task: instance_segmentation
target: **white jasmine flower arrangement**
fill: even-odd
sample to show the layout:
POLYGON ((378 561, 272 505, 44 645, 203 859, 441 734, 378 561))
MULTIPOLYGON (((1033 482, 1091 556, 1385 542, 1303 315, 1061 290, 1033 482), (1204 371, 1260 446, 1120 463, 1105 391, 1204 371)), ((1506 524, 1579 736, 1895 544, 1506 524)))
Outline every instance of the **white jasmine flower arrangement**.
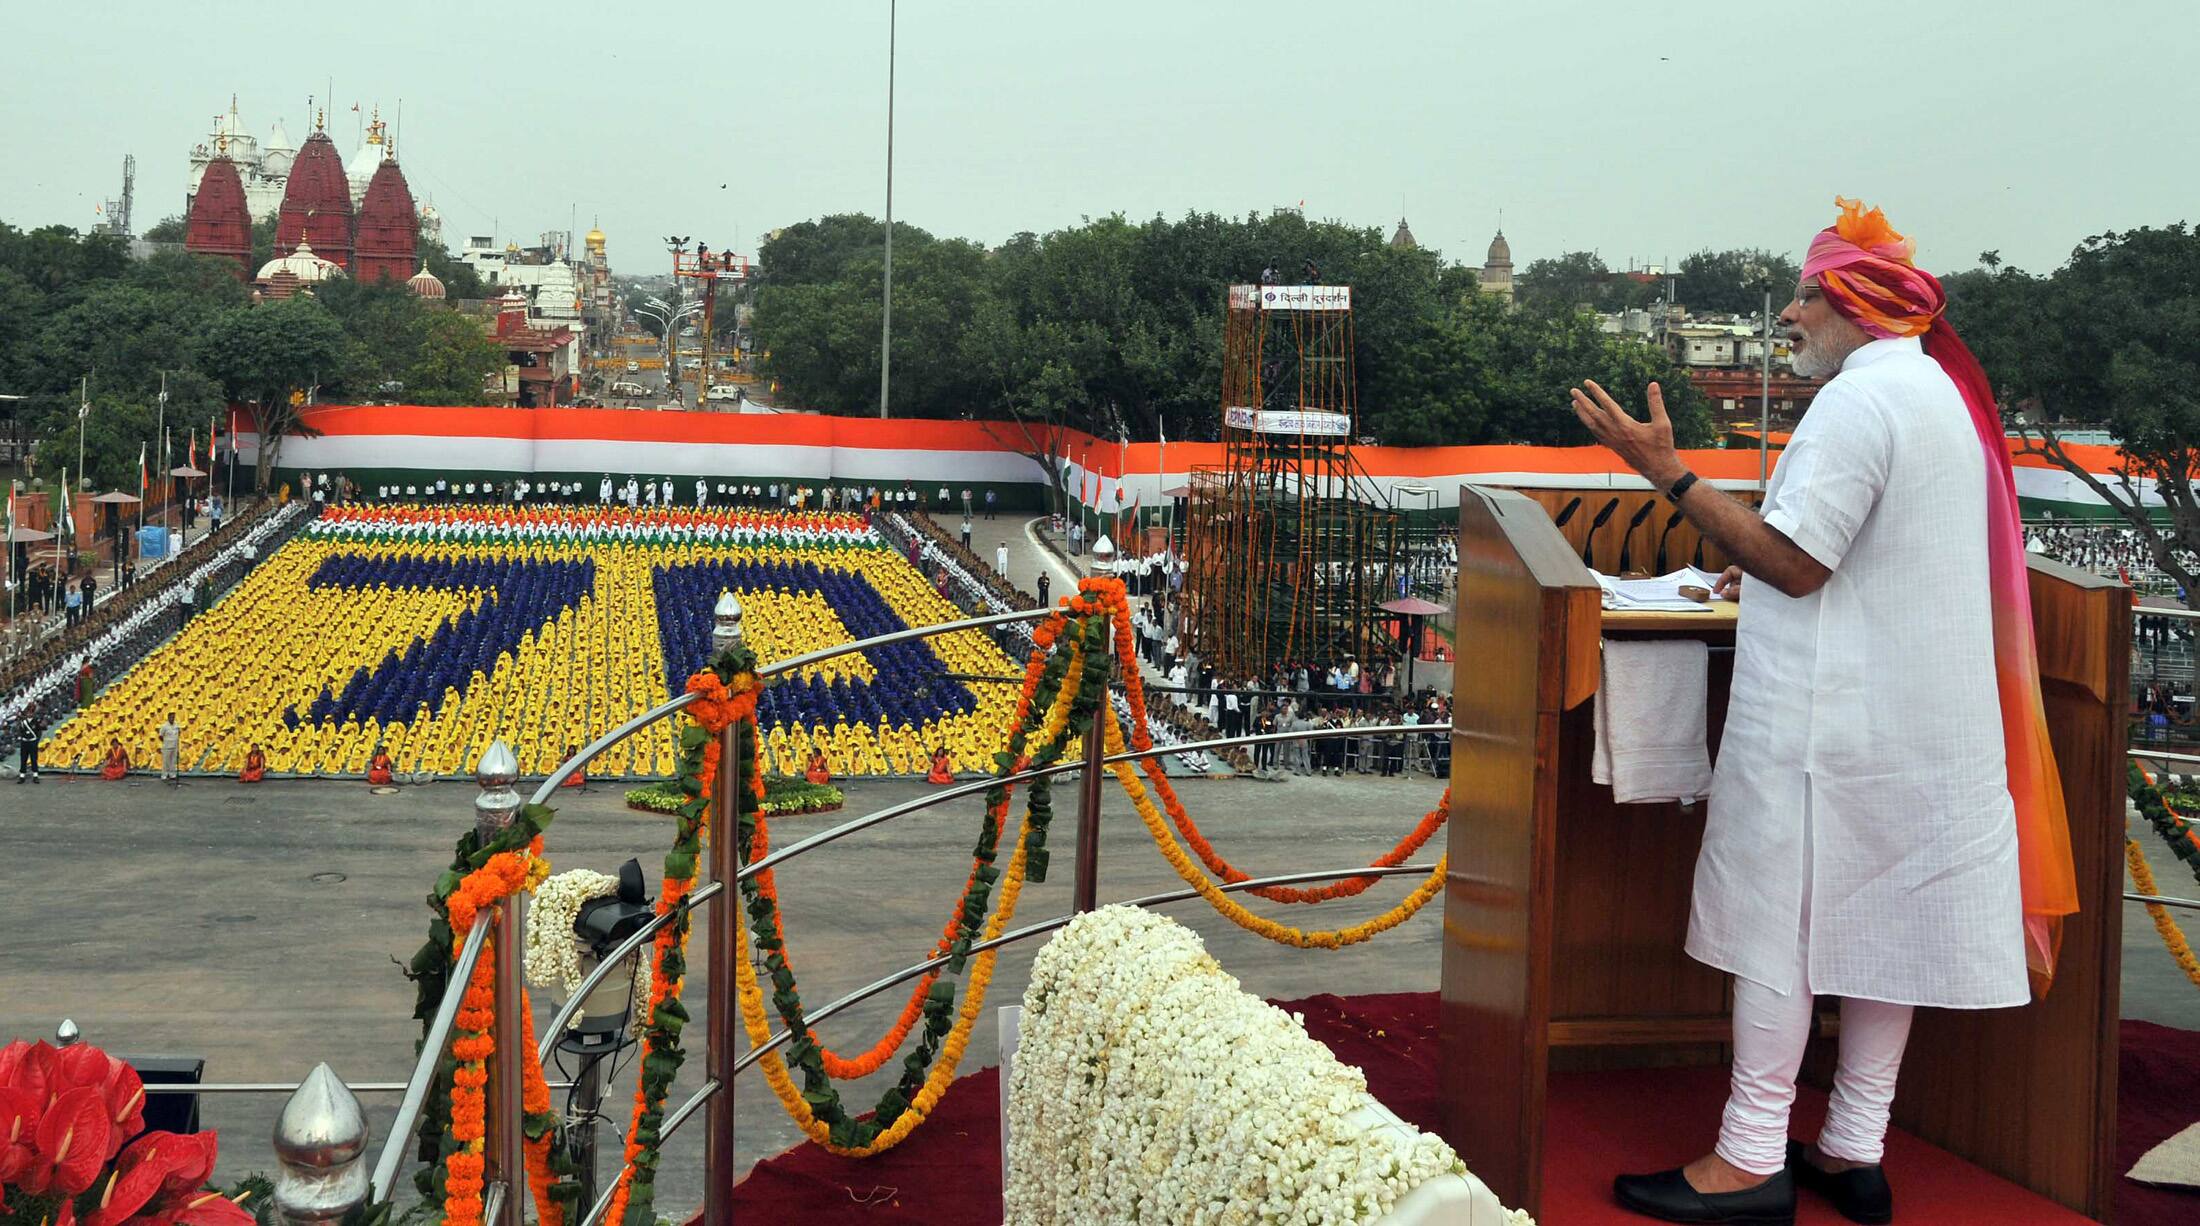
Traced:
POLYGON ((1010 1086, 1006 1220, 1016 1226, 1110 1226, 1115 1223, 1373 1223, 1423 1182, 1467 1170, 1447 1144, 1425 1133, 1368 1127, 1365 1077, 1306 1034, 1300 1020, 1250 995, 1207 954, 1197 935, 1166 917, 1117 905, 1078 917, 1042 949, 1032 968, 1010 1086))
MULTIPOLYGON (((572 927, 582 904, 593 899, 617 894, 618 877, 584 869, 574 869, 545 878, 534 893, 525 924, 523 970, 528 983, 568 996, 578 987, 584 976, 572 927)), ((635 958, 634 995, 642 1001, 648 998, 651 971, 648 957, 635 958)), ((636 1027, 642 1026, 644 1010, 636 1009, 636 1027)), ((577 1023, 585 1013, 577 1009, 572 1020, 577 1023)))

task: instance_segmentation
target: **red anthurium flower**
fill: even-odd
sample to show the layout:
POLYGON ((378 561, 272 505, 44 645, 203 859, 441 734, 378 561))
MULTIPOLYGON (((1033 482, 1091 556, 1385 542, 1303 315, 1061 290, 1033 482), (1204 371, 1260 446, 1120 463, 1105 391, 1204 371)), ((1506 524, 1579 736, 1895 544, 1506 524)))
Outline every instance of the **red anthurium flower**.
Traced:
POLYGON ((163 1198, 192 1195, 202 1190, 212 1177, 218 1154, 218 1137, 213 1130, 191 1134, 152 1133, 163 1139, 162 1151, 166 1156, 167 1172, 162 1181, 163 1198))
POLYGON ((255 1219, 251 1212, 217 1192, 204 1192, 183 1203, 170 1219, 179 1226, 253 1226, 255 1219))
POLYGON ((80 1044, 59 1051, 54 1063, 60 1088, 88 1086, 99 1090, 112 1128, 109 1139, 109 1156, 143 1128, 144 1093, 141 1077, 125 1062, 89 1044, 80 1044))
POLYGON ((40 1119, 34 1159, 20 1186, 36 1194, 52 1189, 73 1197, 91 1187, 107 1161, 110 1124, 97 1089, 76 1086, 60 1095, 40 1119))
POLYGON ((30 1091, 16 1088, 0 1083, 0 1185, 13 1184, 34 1161, 37 1127, 42 1105, 30 1091))
POLYGON ((41 1040, 35 1044, 19 1040, 0 1050, 0 1085, 10 1086, 30 1092, 36 1098, 36 1106, 40 1114, 51 1103, 56 1093, 54 1065, 58 1052, 49 1044, 41 1040))
POLYGON ((84 1218, 84 1226, 114 1226, 131 1218, 160 1195, 179 1158, 185 1158, 174 1134, 158 1131, 140 1138, 127 1147, 116 1162, 116 1171, 103 1190, 98 1206, 84 1218))

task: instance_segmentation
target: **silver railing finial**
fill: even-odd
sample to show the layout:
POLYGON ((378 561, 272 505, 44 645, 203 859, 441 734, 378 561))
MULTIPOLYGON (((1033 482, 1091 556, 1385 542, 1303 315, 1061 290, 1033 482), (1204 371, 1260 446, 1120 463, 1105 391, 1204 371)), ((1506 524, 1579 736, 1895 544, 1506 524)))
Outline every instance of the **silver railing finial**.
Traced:
POLYGON ((714 607, 713 617, 712 645, 714 654, 725 651, 742 643, 744 638, 742 605, 733 592, 729 590, 722 592, 714 607))
POLYGON ((274 1205, 280 1220, 293 1226, 335 1222, 366 1201, 369 1193, 369 1173, 363 1160, 369 1136, 361 1104, 326 1062, 316 1065, 286 1103, 274 1127, 273 1145, 280 1167, 275 1184, 274 1205))
POLYGON ((521 798, 513 787, 519 772, 515 754, 502 738, 496 738, 484 751, 477 766, 476 780, 482 791, 475 801, 477 835, 485 842, 512 823, 521 806, 521 798))
POLYGON ((55 1034, 55 1045, 64 1048, 72 1046, 81 1041, 81 1029, 72 1019, 64 1018, 57 1027, 55 1034))

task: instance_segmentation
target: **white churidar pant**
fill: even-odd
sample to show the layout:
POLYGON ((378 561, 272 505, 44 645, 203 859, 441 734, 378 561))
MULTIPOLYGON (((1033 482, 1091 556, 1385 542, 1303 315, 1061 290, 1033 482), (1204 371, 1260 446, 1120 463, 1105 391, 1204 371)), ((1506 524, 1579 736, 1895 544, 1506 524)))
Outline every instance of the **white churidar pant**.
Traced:
MULTIPOLYGON (((1796 1077, 1812 1027, 1815 999, 1808 982, 1809 874, 1806 850, 1802 922, 1792 971, 1785 979, 1795 990, 1780 992, 1748 978, 1735 978, 1733 1017, 1733 1055, 1730 1099, 1723 1113, 1716 1153, 1734 1166, 1754 1174, 1771 1175, 1784 1168, 1796 1077)), ((1834 1088, 1817 1145, 1827 1157, 1862 1163, 1880 1162, 1900 1065, 1914 1012, 1913 1006, 1850 997, 1842 999, 1839 1050, 1834 1088)))

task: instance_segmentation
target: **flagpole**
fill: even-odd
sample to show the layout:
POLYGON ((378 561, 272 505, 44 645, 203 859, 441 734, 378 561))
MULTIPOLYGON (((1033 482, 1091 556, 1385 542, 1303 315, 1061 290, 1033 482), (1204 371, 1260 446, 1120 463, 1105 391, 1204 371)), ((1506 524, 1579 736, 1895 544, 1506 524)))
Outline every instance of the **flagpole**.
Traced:
MULTIPOLYGON (((167 460, 165 424, 165 408, 169 398, 166 386, 166 372, 162 371, 157 413, 156 438, 163 446, 160 464, 164 478, 163 495, 163 511, 161 522, 165 535, 171 478, 166 476, 167 460)), ((166 544, 165 538, 163 542, 165 552, 166 544)))
MULTIPOLYGON (((80 386, 78 475, 80 481, 84 468, 85 440, 90 405, 88 399, 88 375, 83 378, 80 386)), ((70 515, 72 529, 69 541, 69 560, 68 573, 73 575, 76 556, 73 516, 74 490, 64 490, 70 515)), ((96 549, 96 527, 94 543, 96 549)))

